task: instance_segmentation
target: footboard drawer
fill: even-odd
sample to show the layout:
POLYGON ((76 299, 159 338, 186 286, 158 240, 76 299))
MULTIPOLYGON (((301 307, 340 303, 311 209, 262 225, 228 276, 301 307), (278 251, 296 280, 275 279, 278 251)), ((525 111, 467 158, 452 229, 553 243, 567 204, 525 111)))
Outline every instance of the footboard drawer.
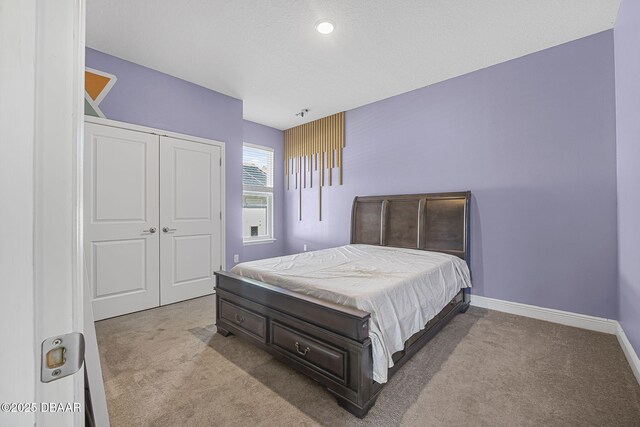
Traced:
POLYGON ((327 343, 300 332, 276 321, 271 321, 271 345, 277 350, 296 357, 301 362, 311 368, 342 383, 346 383, 347 352, 333 346, 327 343))
POLYGON ((232 325, 264 343, 266 339, 267 318, 231 303, 221 298, 220 303, 220 317, 232 325))

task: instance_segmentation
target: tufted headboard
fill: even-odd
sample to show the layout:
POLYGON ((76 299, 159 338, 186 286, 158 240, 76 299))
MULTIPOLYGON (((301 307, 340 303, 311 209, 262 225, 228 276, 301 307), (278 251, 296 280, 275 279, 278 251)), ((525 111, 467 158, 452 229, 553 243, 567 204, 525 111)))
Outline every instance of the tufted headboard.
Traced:
POLYGON ((471 193, 467 192, 355 197, 352 209, 351 243, 356 243, 417 249, 447 253, 460 257, 469 263, 469 204, 471 193))

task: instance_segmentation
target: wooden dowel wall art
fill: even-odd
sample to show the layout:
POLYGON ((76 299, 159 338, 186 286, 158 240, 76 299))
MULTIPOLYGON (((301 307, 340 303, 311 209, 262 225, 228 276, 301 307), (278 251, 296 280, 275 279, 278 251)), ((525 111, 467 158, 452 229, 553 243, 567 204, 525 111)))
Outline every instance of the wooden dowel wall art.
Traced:
POLYGON ((337 114, 313 121, 284 131, 284 162, 286 189, 290 190, 290 179, 293 178, 299 199, 299 220, 302 220, 302 188, 313 188, 314 181, 313 176, 315 170, 317 174, 316 185, 318 189, 319 220, 322 220, 322 187, 326 185, 333 186, 333 169, 337 169, 337 181, 339 185, 343 185, 342 151, 344 147, 344 111, 337 114))

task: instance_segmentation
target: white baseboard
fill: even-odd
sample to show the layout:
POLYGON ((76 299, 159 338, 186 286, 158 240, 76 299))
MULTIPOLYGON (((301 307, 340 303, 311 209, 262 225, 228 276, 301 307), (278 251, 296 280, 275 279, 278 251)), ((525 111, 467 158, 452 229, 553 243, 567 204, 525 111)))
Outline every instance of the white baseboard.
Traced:
POLYGON ((617 334, 618 322, 614 320, 591 316, 530 305, 489 298, 472 294, 470 304, 474 306, 518 315, 570 326, 611 334, 617 334))
POLYGON ((580 328, 600 332, 616 335, 624 353, 639 384, 640 382, 640 360, 618 321, 559 310, 512 302, 480 296, 472 294, 470 303, 472 306, 494 310, 527 317, 580 328))
POLYGON ((618 325, 617 336, 619 342, 635 376, 640 385, 640 359, 632 346, 620 324, 617 321, 618 325))

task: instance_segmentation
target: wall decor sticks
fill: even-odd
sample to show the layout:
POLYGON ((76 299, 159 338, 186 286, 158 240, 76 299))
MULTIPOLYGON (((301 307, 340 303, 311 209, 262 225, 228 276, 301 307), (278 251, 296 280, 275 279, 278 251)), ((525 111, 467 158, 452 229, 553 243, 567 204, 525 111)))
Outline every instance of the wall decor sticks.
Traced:
POLYGON ((321 119, 288 129, 284 131, 284 157, 285 181, 286 189, 289 190, 291 185, 290 180, 293 175, 295 189, 298 190, 298 219, 302 220, 302 188, 312 188, 314 182, 313 173, 317 171, 317 177, 319 220, 322 220, 322 188, 326 185, 331 186, 333 181, 333 169, 337 169, 337 175, 338 184, 342 186, 343 180, 342 153, 344 146, 344 111, 321 119))

